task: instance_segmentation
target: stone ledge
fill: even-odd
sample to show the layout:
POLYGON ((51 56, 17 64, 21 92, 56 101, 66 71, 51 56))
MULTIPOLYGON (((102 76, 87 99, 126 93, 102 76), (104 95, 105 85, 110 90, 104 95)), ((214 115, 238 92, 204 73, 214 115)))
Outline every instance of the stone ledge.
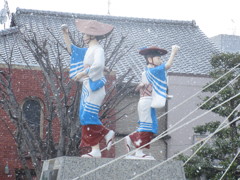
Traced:
MULTIPOLYGON (((102 165, 114 159, 111 158, 92 158, 70 157, 64 156, 53 159, 45 160, 43 166, 42 174, 40 180, 71 180, 76 179, 85 173, 102 165)), ((80 179, 89 180, 126 180, 130 179, 152 167, 162 162, 161 161, 151 160, 139 160, 121 159, 86 176, 80 179)), ((164 164, 136 179, 138 180, 142 179, 143 180, 186 180, 185 176, 181 161, 171 161, 164 164)))

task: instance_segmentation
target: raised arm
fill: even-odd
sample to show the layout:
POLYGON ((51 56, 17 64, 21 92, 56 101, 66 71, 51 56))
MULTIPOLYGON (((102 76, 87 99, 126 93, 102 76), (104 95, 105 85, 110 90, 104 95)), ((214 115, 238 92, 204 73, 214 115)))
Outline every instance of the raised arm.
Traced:
POLYGON ((176 54, 180 48, 179 46, 175 45, 173 45, 172 48, 171 54, 168 61, 167 61, 165 65, 165 69, 169 69, 172 65, 173 64, 173 60, 176 54))
POLYGON ((70 41, 68 26, 65 24, 64 23, 61 27, 61 28, 63 35, 63 36, 67 49, 68 52, 71 53, 71 39, 70 41))

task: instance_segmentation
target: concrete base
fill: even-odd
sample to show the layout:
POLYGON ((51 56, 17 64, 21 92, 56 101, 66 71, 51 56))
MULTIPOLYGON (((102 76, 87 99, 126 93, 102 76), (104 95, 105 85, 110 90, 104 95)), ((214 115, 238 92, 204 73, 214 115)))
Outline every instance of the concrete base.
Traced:
MULTIPOLYGON (((72 157, 68 157, 64 156, 53 159, 45 160, 43 166, 43 168, 41 176, 41 180, 75 180, 79 179, 90 180, 128 180, 132 178, 154 166, 162 162, 161 161, 151 160, 141 160, 123 159, 119 160, 88 175, 81 178, 77 178, 87 172, 111 161, 115 159, 109 158, 90 158, 72 157)), ((186 180, 185 176, 181 161, 171 161, 159 166, 153 170, 145 174, 140 177, 136 178, 138 180, 142 179, 143 180, 186 180)))

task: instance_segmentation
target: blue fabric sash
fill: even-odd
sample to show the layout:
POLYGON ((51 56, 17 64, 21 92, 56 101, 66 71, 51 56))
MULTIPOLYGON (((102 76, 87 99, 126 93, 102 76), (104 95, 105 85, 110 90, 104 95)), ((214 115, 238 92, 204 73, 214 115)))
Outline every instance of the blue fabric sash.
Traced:
POLYGON ((102 78, 96 81, 91 81, 93 80, 89 79, 89 84, 92 91, 96 91, 104 86, 106 82, 106 78, 104 77, 102 77, 102 78))

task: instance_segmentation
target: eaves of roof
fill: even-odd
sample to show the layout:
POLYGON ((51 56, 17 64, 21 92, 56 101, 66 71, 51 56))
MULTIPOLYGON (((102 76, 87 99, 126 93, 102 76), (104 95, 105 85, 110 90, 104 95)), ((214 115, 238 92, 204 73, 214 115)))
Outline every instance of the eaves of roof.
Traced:
POLYGON ((3 36, 10 35, 19 31, 19 29, 16 25, 15 27, 12 27, 8 29, 1 30, 0 32, 0 36, 3 36))

